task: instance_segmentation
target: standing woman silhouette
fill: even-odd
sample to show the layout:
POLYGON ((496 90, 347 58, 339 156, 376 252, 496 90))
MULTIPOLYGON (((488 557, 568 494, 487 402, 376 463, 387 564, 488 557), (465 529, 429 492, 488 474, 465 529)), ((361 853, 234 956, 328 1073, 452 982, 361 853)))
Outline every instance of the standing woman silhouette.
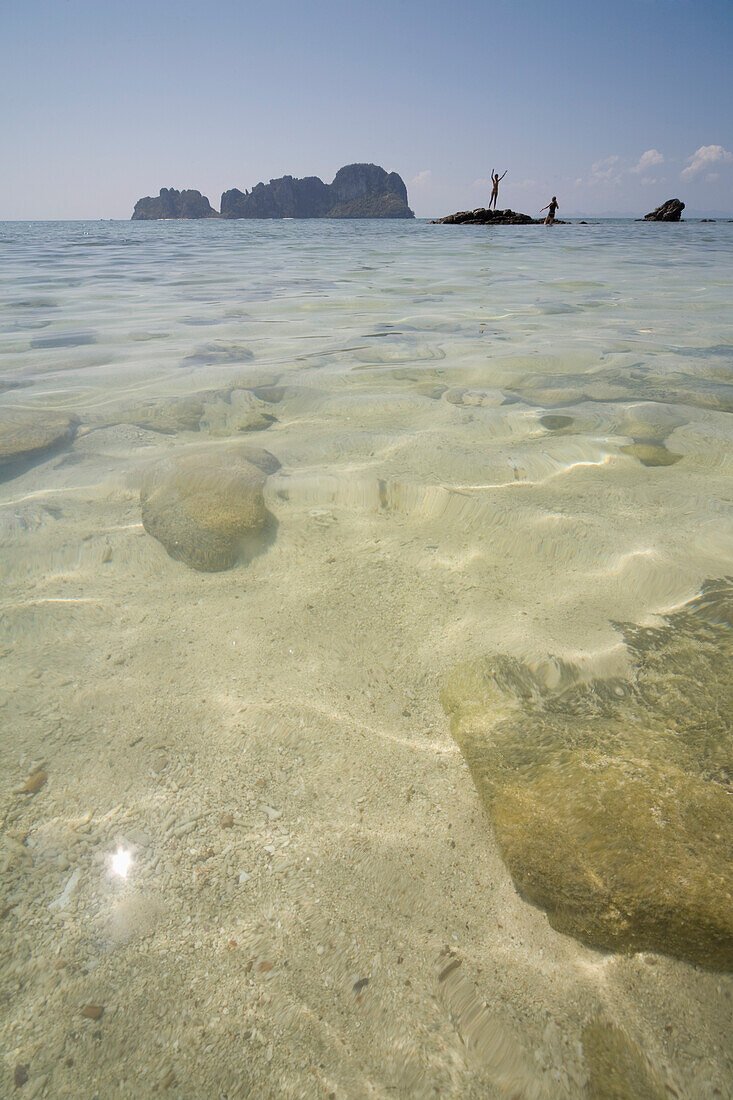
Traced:
POLYGON ((500 176, 492 169, 491 173, 492 189, 488 208, 492 210, 492 203, 495 210, 498 197, 499 183, 506 176, 508 169, 500 176))

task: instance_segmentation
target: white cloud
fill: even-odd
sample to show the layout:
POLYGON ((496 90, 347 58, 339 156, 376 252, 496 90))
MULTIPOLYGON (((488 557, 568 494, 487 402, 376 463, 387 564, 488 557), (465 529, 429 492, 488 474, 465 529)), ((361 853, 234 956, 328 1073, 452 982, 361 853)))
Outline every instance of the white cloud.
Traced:
POLYGON ((715 172, 714 173, 710 173, 705 176, 706 182, 712 182, 716 181, 719 177, 719 173, 715 172))
POLYGON ((616 166, 619 160, 618 155, 612 155, 592 164, 588 183, 593 184, 599 184, 613 182, 618 178, 618 170, 616 166))
POLYGON ((410 182, 410 186, 420 186, 427 183, 431 178, 432 174, 431 170, 421 170, 410 182))
POLYGON ((641 185, 654 185, 663 182, 661 179, 647 176, 643 176, 641 180, 641 185))
POLYGON ((648 172, 649 169, 664 162, 664 157, 657 149, 649 149, 642 154, 637 165, 629 170, 636 173, 648 172))
POLYGON ((726 150, 720 145, 700 146, 693 155, 688 158, 689 164, 681 173, 681 177, 690 177, 703 170, 709 169, 714 165, 733 161, 733 153, 726 150))

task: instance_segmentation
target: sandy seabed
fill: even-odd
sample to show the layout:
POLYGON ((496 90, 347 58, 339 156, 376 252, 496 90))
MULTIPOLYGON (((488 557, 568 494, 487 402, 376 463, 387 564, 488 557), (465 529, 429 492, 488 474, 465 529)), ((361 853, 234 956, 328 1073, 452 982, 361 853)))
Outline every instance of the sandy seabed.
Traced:
MULTIPOLYGON (((639 621, 692 596, 706 577, 719 575, 728 549, 710 520, 710 476, 723 476, 685 425, 666 443, 687 459, 670 468, 645 468, 609 437, 550 436, 537 422, 544 410, 425 395, 442 373, 427 367, 407 378, 385 374, 377 398, 364 371, 362 389, 324 394, 291 376, 273 428, 250 437, 282 461, 264 490, 278 533, 264 555, 222 574, 199 574, 172 560, 140 525, 139 472, 152 458, 201 443, 199 432, 165 436, 128 425, 82 427, 71 450, 5 483, 1 500, 6 589, 2 641, 2 775, 3 1095, 21 1068, 22 1097, 322 1097, 580 1097, 588 1095, 582 1030, 598 1014, 626 1030, 677 1097, 731 1097, 731 978, 658 955, 604 955, 552 930, 544 913, 518 897, 438 700, 441 678, 458 660, 500 649, 533 661, 550 654, 586 662, 598 674, 623 671, 625 656, 609 619, 639 621), (36 793, 16 793, 41 765, 48 779, 36 793), (687 502, 675 527, 665 511, 673 495, 687 502)), ((699 412, 713 440, 717 413, 699 412)))

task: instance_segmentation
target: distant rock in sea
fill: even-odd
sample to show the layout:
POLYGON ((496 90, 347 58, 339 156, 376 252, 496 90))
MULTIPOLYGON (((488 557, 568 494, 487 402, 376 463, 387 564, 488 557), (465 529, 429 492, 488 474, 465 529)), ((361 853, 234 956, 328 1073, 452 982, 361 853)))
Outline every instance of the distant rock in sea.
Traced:
POLYGON ((214 218, 219 215, 211 206, 207 197, 202 195, 198 190, 187 190, 181 191, 171 188, 162 188, 158 197, 143 197, 135 205, 131 220, 192 219, 214 218))
POLYGON ((327 185, 318 177, 295 178, 289 175, 272 181, 268 184, 258 183, 249 194, 236 189, 224 192, 221 201, 221 216, 228 219, 247 218, 251 219, 274 218, 413 218, 414 214, 408 205, 406 186, 398 173, 388 173, 381 167, 371 164, 353 164, 341 168, 331 184, 327 185))
POLYGON ((299 179, 287 176, 272 180, 267 184, 259 183, 249 192, 235 188, 224 192, 221 198, 221 215, 212 209, 207 198, 196 191, 189 190, 181 192, 171 189, 162 189, 158 198, 143 198, 136 203, 131 220, 141 220, 220 217, 228 219, 331 218, 375 218, 414 219, 414 212, 409 208, 406 187, 401 177, 373 164, 352 164, 340 168, 330 186, 316 176, 299 179))
MULTIPOLYGON (((544 219, 534 219, 529 215, 516 212, 510 209, 500 210, 491 210, 483 208, 478 208, 472 211, 462 211, 437 220, 432 224, 503 225, 518 225, 543 224, 544 219)), ((566 224, 556 218, 555 224, 566 224)))
POLYGON ((643 220, 675 222, 680 220, 682 212, 685 208, 685 204, 676 198, 668 200, 653 211, 644 216, 643 220))

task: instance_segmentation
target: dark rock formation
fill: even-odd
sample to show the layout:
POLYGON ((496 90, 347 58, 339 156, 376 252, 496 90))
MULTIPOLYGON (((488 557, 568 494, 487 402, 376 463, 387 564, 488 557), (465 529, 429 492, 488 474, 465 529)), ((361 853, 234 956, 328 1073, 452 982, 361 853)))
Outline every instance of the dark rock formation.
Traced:
MULTIPOLYGON (((534 219, 528 215, 516 212, 509 209, 501 210, 490 210, 482 208, 478 208, 472 211, 459 212, 437 220, 432 224, 451 224, 456 225, 460 224, 477 225, 518 225, 543 224, 544 219, 534 219)), ((557 218, 554 224, 566 224, 557 218)))
POLYGON ((678 199, 674 198, 667 201, 653 211, 647 214, 643 220, 654 221, 662 221, 675 222, 680 220, 682 212, 685 208, 685 204, 678 199))
POLYGON ((277 218, 302 218, 325 217, 332 203, 328 186, 318 177, 295 178, 290 175, 270 181, 268 185, 259 182, 250 193, 243 193, 236 188, 223 193, 221 199, 221 216, 227 218, 247 218, 254 219, 277 218))
POLYGON ((330 187, 330 191, 334 202, 328 216, 342 218, 380 217, 391 218, 412 218, 415 214, 409 209, 406 186, 398 173, 387 173, 380 167, 370 164, 352 164, 339 169, 330 187))
POLYGON ((288 176, 273 180, 267 185, 260 183, 248 194, 236 189, 224 192, 221 201, 221 216, 227 218, 413 218, 414 214, 407 205, 407 192, 404 182, 397 173, 388 173, 381 167, 371 164, 353 164, 341 168, 330 186, 317 177, 295 178, 288 176))
POLYGON ((217 213, 211 206, 208 199, 196 190, 179 191, 171 188, 162 188, 158 197, 142 197, 135 205, 131 220, 188 219, 200 219, 218 217, 217 213))

